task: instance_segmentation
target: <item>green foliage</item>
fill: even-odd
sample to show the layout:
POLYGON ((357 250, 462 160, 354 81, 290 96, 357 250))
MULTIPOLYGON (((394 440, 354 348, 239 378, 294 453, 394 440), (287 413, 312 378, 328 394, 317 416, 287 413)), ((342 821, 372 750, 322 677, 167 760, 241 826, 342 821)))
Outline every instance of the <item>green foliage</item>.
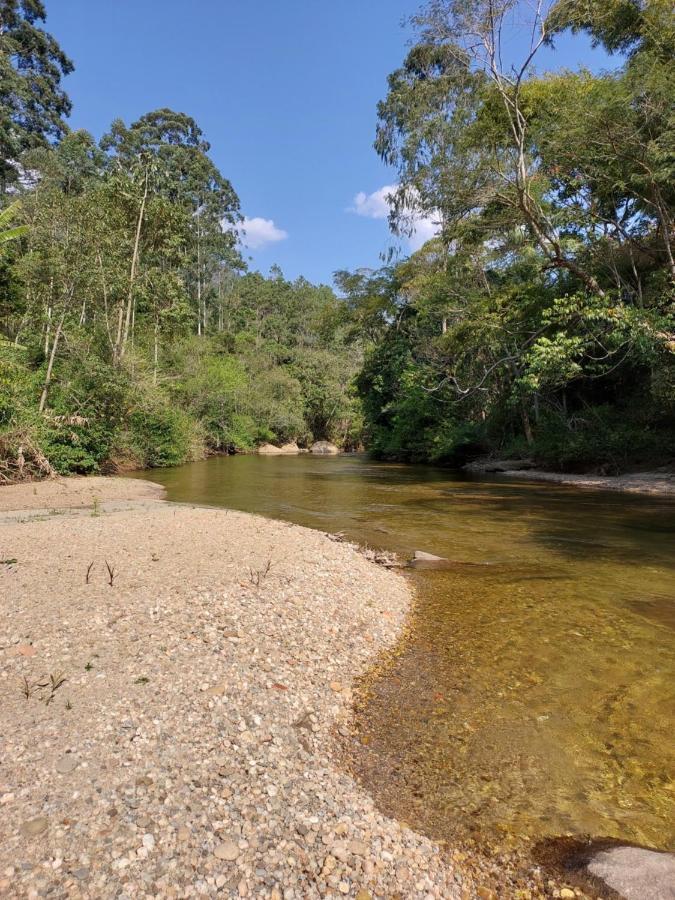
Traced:
POLYGON ((18 181, 19 173, 16 163, 24 151, 32 147, 43 145, 50 139, 58 139, 68 130, 64 119, 70 113, 70 101, 61 86, 61 77, 72 72, 73 66, 54 38, 41 28, 40 23, 46 19, 45 7, 41 0, 0 0, 0 192, 4 193, 7 185, 18 181))
POLYGON ((477 452, 518 452, 549 466, 618 469, 639 461, 668 459, 675 441, 675 217, 674 20, 667 0, 567 0, 554 3, 547 18, 536 4, 522 30, 533 42, 519 64, 510 38, 512 2, 432 0, 414 17, 419 39, 388 81, 388 95, 379 105, 376 150, 398 172, 389 216, 395 233, 407 234, 420 214, 439 222, 439 235, 407 259, 375 271, 337 272, 338 297, 329 286, 285 279, 280 269, 247 274, 237 245, 241 214, 235 189, 214 164, 204 135, 191 116, 162 107, 129 124, 116 119, 98 146, 87 131, 68 132, 63 120, 70 107, 59 80, 72 66, 53 39, 37 26, 45 19, 41 0, 0 0, 0 410, 0 474, 9 479, 57 472, 95 472, 131 465, 176 465, 205 453, 252 451, 259 442, 331 440, 348 449, 365 444, 378 456, 456 464, 477 452), (567 30, 584 32, 618 57, 614 72, 536 71, 537 49, 567 30))
POLYGON ((54 471, 87 473, 131 466, 170 466, 209 452, 253 451, 258 441, 301 441, 328 436, 346 443, 358 440, 358 405, 351 387, 361 356, 357 345, 348 335, 340 304, 330 287, 285 279, 277 267, 269 275, 246 275, 238 247, 239 201, 235 190, 209 157, 209 145, 196 122, 188 115, 165 108, 149 112, 130 125, 116 119, 98 146, 88 131, 69 132, 63 120, 71 108, 59 81, 72 67, 52 37, 38 27, 46 15, 41 0, 0 0, 0 145, 3 161, 0 165, 0 457, 3 478, 37 477, 54 471))
POLYGON ((672 5, 660 0, 556 3, 548 19, 534 6, 525 28, 533 43, 519 65, 510 42, 512 3, 494 4, 486 0, 431 0, 414 19, 420 39, 390 78, 388 96, 380 103, 376 150, 398 175, 391 216, 393 228, 403 234, 416 214, 440 221, 440 235, 404 262, 375 273, 339 273, 353 325, 368 343, 365 367, 357 380, 363 403, 367 440, 378 455, 453 461, 475 452, 518 453, 553 467, 595 466, 615 470, 647 459, 667 461, 674 445, 673 364, 675 357, 675 266, 673 242, 675 156, 672 5), (539 73, 533 68, 538 48, 567 29, 585 31, 611 51, 626 53, 615 71, 592 76, 588 71, 539 73))
POLYGON ((142 465, 148 467, 176 466, 192 458, 195 446, 199 447, 199 430, 196 422, 186 412, 174 406, 168 405, 160 400, 152 402, 152 398, 144 398, 145 402, 138 408, 132 410, 128 417, 129 445, 136 453, 142 465))

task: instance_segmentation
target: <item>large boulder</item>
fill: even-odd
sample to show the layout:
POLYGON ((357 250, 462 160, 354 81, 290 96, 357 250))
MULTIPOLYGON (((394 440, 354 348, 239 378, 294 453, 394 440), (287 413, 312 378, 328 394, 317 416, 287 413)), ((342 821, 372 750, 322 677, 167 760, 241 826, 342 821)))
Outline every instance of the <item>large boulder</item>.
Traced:
POLYGON ((256 452, 261 455, 281 455, 284 453, 283 449, 269 443, 263 443, 257 447, 256 452))
POLYGON ((318 441, 313 444, 310 449, 312 454, 321 455, 335 455, 341 453, 338 447, 330 442, 321 440, 323 441, 318 441))
POLYGON ((603 881, 620 896, 629 900, 664 900, 675 897, 675 855, 631 846, 616 846, 605 849, 593 856, 588 864, 588 869, 591 874, 603 881))
POLYGON ((298 443, 294 442, 289 442, 281 446, 280 453, 287 455, 296 455, 300 453, 300 449, 297 444, 298 443))

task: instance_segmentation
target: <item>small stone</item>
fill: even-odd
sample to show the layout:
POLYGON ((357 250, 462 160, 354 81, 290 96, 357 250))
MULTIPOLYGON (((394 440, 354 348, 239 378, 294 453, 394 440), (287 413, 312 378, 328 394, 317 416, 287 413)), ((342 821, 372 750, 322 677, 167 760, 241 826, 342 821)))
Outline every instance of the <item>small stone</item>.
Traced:
POLYGON ((75 870, 72 874, 79 880, 86 880, 89 876, 89 868, 83 867, 75 870))
POLYGON ((151 833, 147 833, 143 835, 142 841, 143 845, 148 851, 152 851, 155 846, 155 838, 151 833))
POLYGON ((20 828, 21 832, 24 836, 31 837, 42 834, 48 828, 48 820, 44 817, 37 817, 23 823, 20 828))
POLYGON ((571 889, 565 887, 560 890, 560 898, 565 898, 565 900, 572 900, 576 897, 575 892, 571 889))
POLYGON ((343 688, 342 684, 338 681, 334 681, 329 684, 331 690, 335 692, 341 692, 343 688))
POLYGON ((36 648, 29 644, 19 644, 16 648, 16 654, 26 657, 33 657, 37 652, 36 648))
POLYGON ((338 890, 344 895, 348 894, 350 889, 349 885, 348 883, 344 881, 340 881, 338 885, 338 890))
POLYGON ((349 843, 349 850, 354 854, 358 856, 363 857, 367 856, 368 852, 368 846, 365 842, 354 840, 349 843))
POLYGON ((214 854, 218 859, 228 861, 234 861, 240 854, 240 850, 234 842, 230 840, 226 840, 215 847, 214 854))
POLYGON ((16 796, 12 793, 5 793, 0 798, 0 804, 6 804, 12 802, 16 796))
POLYGON ((212 686, 207 685, 207 686, 202 688, 208 696, 220 696, 224 695, 227 691, 228 686, 226 682, 222 682, 212 686))
POLYGON ((181 842, 185 842, 189 840, 191 833, 189 829, 184 826, 178 828, 176 834, 177 840, 181 842))
POLYGON ((358 891, 356 895, 355 900, 372 900, 372 896, 370 892, 366 889, 363 888, 358 891))
POLYGON ((71 754, 68 754, 58 759, 55 765, 56 771, 61 774, 69 774, 75 770, 79 763, 78 758, 71 754))

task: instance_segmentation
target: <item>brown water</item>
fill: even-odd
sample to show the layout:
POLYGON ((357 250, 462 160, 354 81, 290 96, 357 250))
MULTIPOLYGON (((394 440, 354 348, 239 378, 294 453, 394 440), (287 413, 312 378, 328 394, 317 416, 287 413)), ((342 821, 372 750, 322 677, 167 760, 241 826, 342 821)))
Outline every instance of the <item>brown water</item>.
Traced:
POLYGON ((382 808, 437 838, 478 838, 509 847, 515 836, 537 838, 560 834, 609 836, 669 849, 675 845, 675 746, 673 741, 675 652, 675 502, 507 480, 468 480, 441 469, 374 463, 362 457, 317 458, 304 456, 283 458, 247 457, 218 458, 148 475, 167 487, 170 500, 227 506, 330 531, 343 530, 352 539, 409 555, 418 548, 453 560, 448 570, 410 572, 418 597, 410 635, 371 683, 367 701, 358 711, 362 742, 356 765, 382 808))

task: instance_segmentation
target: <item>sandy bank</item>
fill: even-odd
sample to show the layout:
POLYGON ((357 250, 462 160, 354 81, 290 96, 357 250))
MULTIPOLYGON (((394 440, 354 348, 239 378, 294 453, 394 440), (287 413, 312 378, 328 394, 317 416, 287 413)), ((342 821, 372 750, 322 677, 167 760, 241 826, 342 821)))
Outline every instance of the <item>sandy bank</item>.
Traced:
POLYGON ((461 877, 451 872, 435 844, 378 813, 368 795, 341 770, 333 755, 333 728, 349 735, 352 681, 399 632, 411 601, 404 578, 371 564, 349 546, 332 542, 317 532, 240 513, 159 503, 157 487, 137 480, 81 479, 0 488, 0 676, 3 699, 0 711, 0 894, 17 897, 51 894, 72 897, 265 897, 288 900, 328 896, 425 898, 462 896, 461 877), (5 512, 16 506, 57 512, 20 521, 5 512), (59 505, 81 510, 59 513, 59 505))
POLYGON ((0 488, 0 512, 33 509, 50 509, 91 508, 102 502, 109 502, 145 500, 160 500, 164 495, 164 489, 159 485, 148 481, 131 478, 117 477, 113 478, 98 476, 83 477, 71 476, 72 477, 2 486, 0 488))
POLYGON ((675 473, 667 472, 655 472, 635 473, 618 476, 602 476, 565 474, 533 469, 526 470, 503 470, 501 474, 522 480, 548 482, 588 489, 619 491, 629 493, 675 496, 675 473))

